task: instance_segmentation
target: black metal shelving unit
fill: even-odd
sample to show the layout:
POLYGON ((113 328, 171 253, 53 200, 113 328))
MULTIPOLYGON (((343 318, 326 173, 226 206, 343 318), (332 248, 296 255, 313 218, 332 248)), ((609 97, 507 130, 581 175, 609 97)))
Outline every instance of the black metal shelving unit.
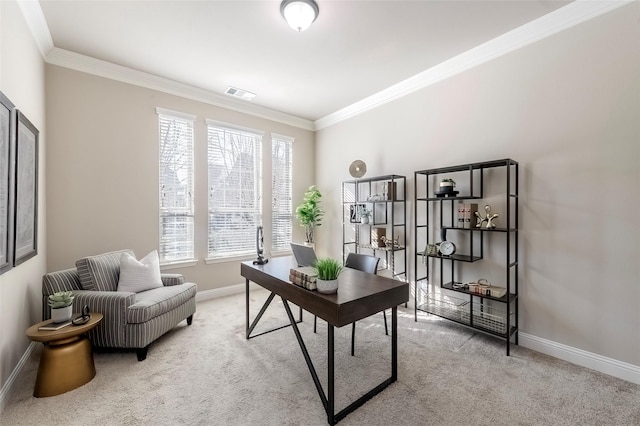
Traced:
POLYGON ((386 269, 390 277, 406 281, 407 277, 408 262, 407 247, 407 234, 406 177, 394 174, 344 181, 342 185, 343 233, 343 262, 350 252, 372 254, 381 258, 379 269, 386 269), (371 234, 380 229, 384 230, 385 238, 392 242, 389 246, 373 238, 371 234), (372 213, 368 223, 360 223, 359 209, 363 206, 372 213))
POLYGON ((457 322, 478 331, 501 338, 506 341, 506 355, 510 355, 510 344, 518 344, 518 267, 518 182, 519 178, 518 163, 510 159, 498 160, 424 170, 414 172, 414 219, 415 244, 414 253, 414 315, 417 322, 419 310, 457 322), (464 284, 470 282, 460 277, 473 273, 476 268, 490 254, 499 258, 495 251, 503 251, 505 261, 490 262, 489 269, 500 268, 498 275, 504 274, 504 281, 492 284, 506 289, 506 295, 499 297, 480 295, 465 288, 464 284), (495 228, 477 227, 476 218, 472 218, 467 228, 456 219, 457 204, 468 201, 499 205, 500 215, 495 228), (426 245, 437 243, 445 233, 456 245, 456 253, 450 256, 427 252, 426 245), (450 197, 435 194, 440 179, 456 177, 458 194, 450 197))

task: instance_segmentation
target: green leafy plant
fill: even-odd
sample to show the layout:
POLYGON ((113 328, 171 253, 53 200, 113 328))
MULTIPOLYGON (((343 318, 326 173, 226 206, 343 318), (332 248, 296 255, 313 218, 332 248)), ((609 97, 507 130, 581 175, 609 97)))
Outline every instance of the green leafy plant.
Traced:
POLYGON ((62 292, 57 292, 53 294, 48 296, 48 305, 53 309, 63 308, 72 305, 74 299, 73 292, 69 291, 64 291, 62 292))
POLYGON ((305 192, 303 201, 296 209, 296 216, 305 230, 306 243, 314 243, 314 231, 315 227, 320 226, 324 212, 320 206, 321 198, 321 192, 314 186, 310 186, 308 190, 305 192))
POLYGON ((314 271, 317 275, 318 279, 327 281, 336 280, 343 269, 342 264, 336 260, 331 258, 321 258, 316 261, 313 266, 314 271))
POLYGON ((452 183, 454 187, 456 184, 455 180, 454 180, 450 178, 446 178, 441 180, 442 183, 447 182, 452 183))

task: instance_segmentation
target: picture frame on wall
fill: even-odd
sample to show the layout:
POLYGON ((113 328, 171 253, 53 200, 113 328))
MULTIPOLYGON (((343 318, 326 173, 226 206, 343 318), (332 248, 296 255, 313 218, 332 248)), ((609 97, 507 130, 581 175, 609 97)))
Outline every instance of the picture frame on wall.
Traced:
POLYGON ((14 196, 14 172, 13 167, 14 145, 14 135, 13 128, 15 124, 13 118, 15 106, 0 90, 0 275, 13 267, 13 255, 14 251, 13 238, 14 196))
POLYGON ((38 152, 39 131, 27 118, 21 111, 17 110, 16 117, 15 182, 14 251, 14 267, 37 255, 38 183, 38 152))

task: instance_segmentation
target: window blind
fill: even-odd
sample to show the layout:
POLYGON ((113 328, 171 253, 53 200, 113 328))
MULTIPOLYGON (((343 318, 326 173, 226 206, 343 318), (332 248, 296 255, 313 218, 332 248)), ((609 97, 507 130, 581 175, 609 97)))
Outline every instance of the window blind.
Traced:
POLYGON ((293 143, 294 139, 286 136, 272 134, 272 243, 271 245, 272 251, 277 251, 290 250, 290 243, 292 240, 292 189, 293 143))
POLYGON ((254 255, 256 251, 256 228, 262 221, 261 193, 262 134, 227 127, 208 121, 207 131, 208 145, 208 258, 219 258, 248 255, 254 255))
POLYGON ((193 200, 194 160, 193 156, 194 146, 193 126, 195 117, 180 113, 166 110, 158 109, 159 119, 159 136, 160 148, 159 163, 160 207, 160 244, 159 255, 161 262, 168 262, 195 258, 194 249, 194 215, 193 200))

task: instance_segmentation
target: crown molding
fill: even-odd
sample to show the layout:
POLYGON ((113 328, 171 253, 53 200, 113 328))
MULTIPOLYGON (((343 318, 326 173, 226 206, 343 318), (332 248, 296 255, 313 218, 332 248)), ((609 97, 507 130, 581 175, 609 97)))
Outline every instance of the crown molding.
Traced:
POLYGON ((325 128, 373 109, 439 82, 479 65, 606 13, 635 0, 578 0, 500 36, 351 105, 314 121, 309 120, 242 101, 235 100, 214 92, 172 80, 118 65, 55 47, 38 0, 16 0, 32 33, 42 55, 47 63, 143 87, 213 105, 250 115, 313 131, 325 128))
POLYGON ((31 32, 43 58, 55 47, 45 18, 38 0, 17 0, 17 3, 31 32))
POLYGON ((550 13, 439 64, 431 68, 351 105, 319 119, 314 122, 316 131, 325 128, 373 109, 439 82, 489 61, 536 42, 632 2, 633 0, 577 0, 550 13))
POLYGON ((314 131, 314 126, 312 121, 242 101, 237 100, 203 89, 183 83, 101 60, 55 47, 44 57, 47 63, 102 77, 158 91, 209 104, 304 129, 314 131))

